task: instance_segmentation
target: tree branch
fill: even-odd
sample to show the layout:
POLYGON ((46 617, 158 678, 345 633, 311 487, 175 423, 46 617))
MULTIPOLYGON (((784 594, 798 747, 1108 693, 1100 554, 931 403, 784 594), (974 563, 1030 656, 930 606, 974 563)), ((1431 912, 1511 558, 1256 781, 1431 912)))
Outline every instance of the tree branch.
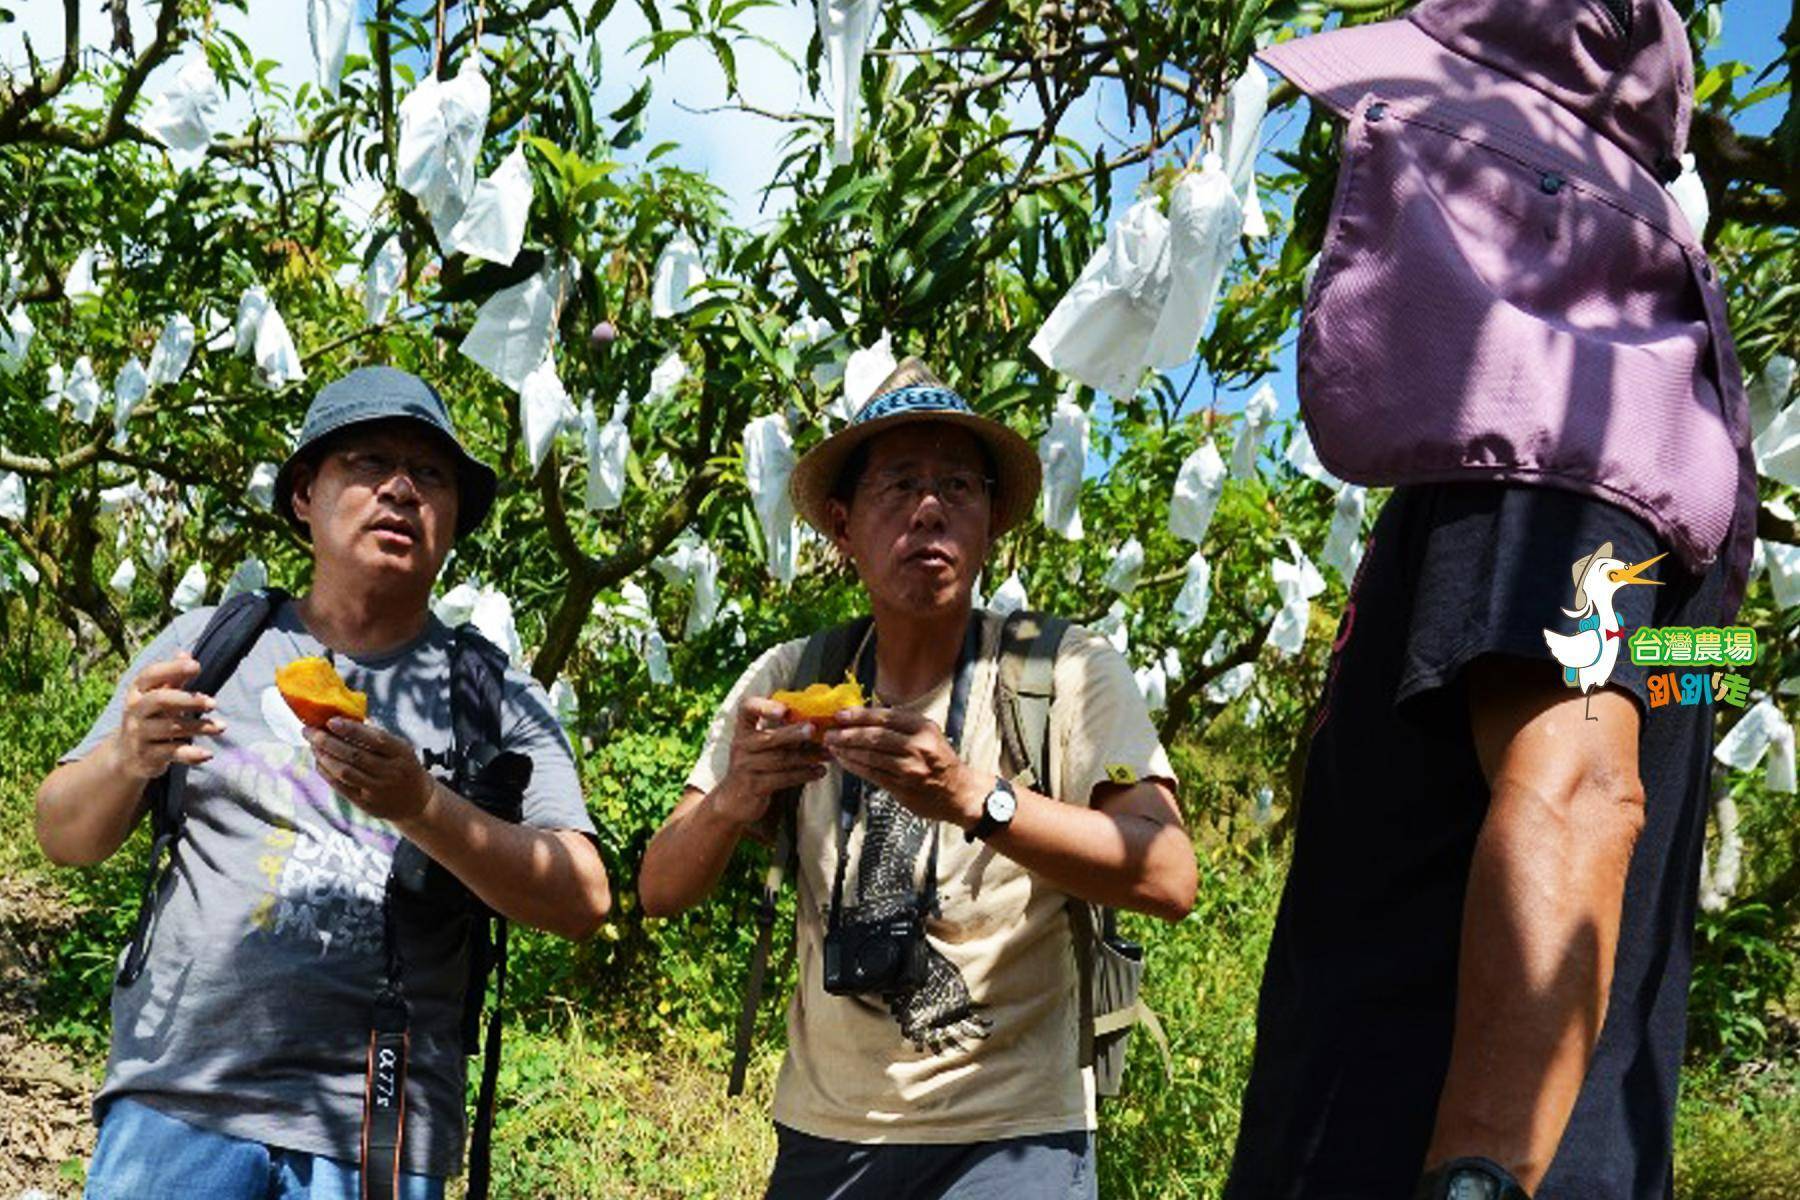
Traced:
POLYGON ((1762 540, 1780 542, 1790 544, 1800 544, 1800 521, 1790 521, 1779 517, 1766 507, 1760 507, 1757 514, 1757 523, 1756 536, 1762 540))
POLYGON ((53 477, 92 463, 100 458, 109 434, 103 429, 94 440, 56 458, 13 454, 0 448, 0 470, 11 471, 25 476, 42 477, 53 477))
MULTIPOLYGON (((32 142, 55 145, 78 151, 91 152, 125 140, 157 145, 150 137, 128 121, 130 110, 150 74, 173 54, 181 42, 180 22, 181 0, 161 0, 152 41, 126 71, 104 122, 98 130, 84 131, 63 124, 29 119, 29 110, 8 127, 12 106, 0 118, 0 144, 32 142)), ((70 42, 71 56, 65 58, 64 71, 68 70, 77 42, 70 42)), ((76 0, 65 0, 71 7, 76 0)), ((31 108, 41 107, 42 100, 31 108)))
POLYGON ((40 107, 51 102, 68 84, 76 72, 80 54, 80 0, 64 0, 64 53, 62 62, 54 77, 46 83, 38 69, 38 63, 27 39, 26 48, 31 57, 30 81, 16 92, 9 88, 5 108, 0 111, 0 145, 14 141, 18 130, 32 113, 40 107))
POLYGON ((1800 164, 1787 164, 1773 138, 1738 134, 1725 114, 1713 108, 1694 111, 1688 141, 1716 217, 1753 225, 1800 225, 1800 164), (1733 188, 1733 184, 1755 185, 1733 188))
POLYGON ((1103 170, 1111 171, 1123 166, 1146 160, 1181 134, 1197 127, 1202 123, 1202 117, 1191 115, 1174 126, 1154 133, 1150 140, 1115 158, 1108 159, 1100 166, 1070 170, 1031 181, 1029 186, 1033 188, 1046 188, 1090 178, 1103 170))
POLYGON ((1236 666, 1253 662, 1258 658, 1272 628, 1274 619, 1270 618, 1260 626, 1249 640, 1208 669, 1204 667, 1189 674, 1169 696, 1158 729, 1160 739, 1167 745, 1192 717, 1196 701, 1208 684, 1236 666))
MULTIPOLYGON (((710 465, 690 475, 683 489, 670 501, 641 538, 602 560, 580 553, 580 567, 572 570, 557 608, 548 625, 544 642, 532 662, 532 675, 548 688, 571 656, 583 627, 592 613, 597 593, 630 577, 664 550, 694 518, 704 495, 722 481, 722 473, 710 465)), ((548 485, 553 491, 557 486, 553 478, 548 485)), ((560 511, 560 497, 554 502, 560 511)), ((551 503, 546 495, 546 511, 551 503)))

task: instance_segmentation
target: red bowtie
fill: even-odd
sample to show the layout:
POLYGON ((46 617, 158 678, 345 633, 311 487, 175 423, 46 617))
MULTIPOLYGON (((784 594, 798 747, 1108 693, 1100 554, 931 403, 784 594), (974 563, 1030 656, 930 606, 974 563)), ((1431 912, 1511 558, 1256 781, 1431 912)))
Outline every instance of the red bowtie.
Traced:
POLYGON ((1623 628, 1622 626, 1618 629, 1604 631, 1604 639, 1617 639, 1624 640, 1623 628))

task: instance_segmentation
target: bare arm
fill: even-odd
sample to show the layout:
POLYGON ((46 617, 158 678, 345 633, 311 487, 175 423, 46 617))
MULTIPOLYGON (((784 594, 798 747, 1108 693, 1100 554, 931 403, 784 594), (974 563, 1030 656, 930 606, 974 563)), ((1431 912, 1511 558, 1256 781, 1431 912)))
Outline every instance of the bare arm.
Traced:
POLYGON ((715 888, 740 838, 765 818, 772 796, 786 788, 801 786, 824 775, 823 755, 809 740, 809 725, 782 725, 786 707, 761 697, 750 697, 738 709, 727 773, 710 794, 690 787, 647 848, 639 875, 639 896, 647 915, 662 917, 675 915, 704 900, 715 888))
MULTIPOLYGON (((1014 785, 1019 805, 1008 828, 989 837, 988 844, 1069 894, 1094 903, 1141 912, 1169 921, 1181 921, 1192 909, 1197 889, 1197 866, 1191 842, 1182 824, 1173 791, 1162 781, 1148 780, 1132 785, 1103 784, 1095 789, 1089 809, 1063 802, 1014 785)), ((977 821, 993 780, 991 774, 971 773, 976 777, 962 795, 963 815, 955 822, 966 829, 977 821)))
POLYGON ((542 830, 497 819, 430 777, 419 762, 414 748, 403 739, 366 723, 333 717, 329 731, 308 728, 305 735, 315 751, 316 767, 337 792, 369 813, 385 819, 456 876, 492 908, 510 919, 576 939, 590 936, 606 918, 611 902, 608 880, 597 850, 585 836, 574 830, 542 830))
POLYGON ((579 940, 591 936, 605 919, 611 907, 609 881, 597 851, 587 835, 571 829, 545 830, 500 820, 435 781, 429 798, 416 816, 396 821, 396 829, 459 878, 489 906, 510 919, 579 940))
POLYGON ((1472 860, 1463 918, 1454 1041, 1425 1167, 1459 1156, 1482 1155, 1507 1167, 1528 1191, 1536 1190, 1562 1138, 1605 1017, 1630 855, 1644 819, 1644 796, 1638 770, 1639 711, 1626 693, 1603 687, 1592 693, 1593 722, 1583 719, 1584 698, 1545 678, 1542 664, 1516 659, 1477 659, 1468 672, 1472 731, 1492 800, 1472 860))
POLYGON ((639 873, 639 896, 647 916, 666 917, 677 915, 703 901, 716 887, 741 837, 749 831, 749 825, 731 817, 732 803, 723 793, 725 782, 711 794, 686 787, 679 803, 648 845, 639 873))
MULTIPOLYGON (((1017 809, 1008 829, 991 837, 988 844, 1072 895, 1106 905, 1140 911, 1172 921, 1182 919, 1192 908, 1197 887, 1196 860, 1171 790, 1160 781, 1148 780, 1131 785, 1104 784, 1094 790, 1091 809, 1069 804, 1017 787, 1017 809)), ((922 817, 949 822, 965 830, 977 823, 996 776, 964 765, 937 725, 918 715, 895 709, 848 709, 838 715, 840 727, 827 735, 827 747, 845 768, 886 789, 901 804, 922 817)))
POLYGON ((185 652, 142 670, 125 694, 119 728, 82 758, 55 768, 41 784, 36 797, 36 836, 47 858, 60 865, 94 865, 107 859, 124 843, 143 814, 145 786, 175 763, 197 765, 211 759, 211 751, 194 744, 194 738, 222 733, 225 724, 209 715, 216 705, 211 697, 181 689, 199 673, 199 662, 185 652))

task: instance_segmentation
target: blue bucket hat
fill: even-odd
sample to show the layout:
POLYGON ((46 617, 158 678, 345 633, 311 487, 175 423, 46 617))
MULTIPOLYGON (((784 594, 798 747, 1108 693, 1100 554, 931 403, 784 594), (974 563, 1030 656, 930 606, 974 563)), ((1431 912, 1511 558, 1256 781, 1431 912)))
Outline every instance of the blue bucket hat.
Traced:
POLYGON ((444 401, 434 389, 418 377, 390 366, 361 367, 322 388, 310 405, 298 441, 276 476, 274 503, 277 512, 304 533, 306 529, 293 510, 291 498, 293 471, 322 441, 349 427, 400 418, 424 426, 449 443, 456 453, 459 498, 456 536, 460 538, 479 526, 492 506, 497 490, 496 472, 468 452, 456 436, 444 401))

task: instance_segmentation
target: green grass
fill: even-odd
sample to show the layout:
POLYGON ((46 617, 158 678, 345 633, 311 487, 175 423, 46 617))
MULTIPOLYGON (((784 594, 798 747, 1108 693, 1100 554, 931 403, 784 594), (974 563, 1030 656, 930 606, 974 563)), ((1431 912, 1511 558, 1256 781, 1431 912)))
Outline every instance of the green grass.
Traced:
MULTIPOLYGON (((581 947, 530 933, 517 938, 494 1156, 496 1197, 727 1198, 760 1198, 774 1150, 769 1098, 782 1047, 781 1005, 772 993, 765 1005, 747 1096, 725 1097, 729 1035, 748 956, 751 868, 743 863, 719 898, 677 921, 644 923, 631 905, 629 870, 692 754, 692 732, 619 732, 587 762, 589 800, 608 827, 607 858, 621 884, 621 907, 606 936, 581 947)), ((1124 1096, 1102 1106, 1101 1195, 1110 1200, 1193 1200, 1220 1195, 1235 1138, 1238 1105, 1253 1043, 1256 991, 1287 859, 1253 825, 1229 820, 1200 832, 1202 883, 1195 913, 1176 926, 1128 916, 1125 931, 1148 945, 1147 999, 1162 1017, 1172 1042, 1172 1077, 1144 1034, 1134 1037, 1124 1096)), ((81 676, 54 639, 27 664, 0 653, 0 823, 0 877, 33 893, 40 911, 56 911, 29 1024, 34 1037, 66 1046, 78 1068, 96 1072, 104 1057, 111 964, 135 909, 142 838, 98 869, 57 871, 45 863, 32 838, 32 793, 56 756, 79 738, 112 684, 113 663, 81 676)), ((1800 1195, 1800 1075, 1789 1035, 1761 1054, 1762 1070, 1691 1065, 1684 1081, 1677 1138, 1677 1194, 1684 1200, 1792 1200, 1800 1195)), ((1180 746, 1212 811, 1229 810, 1266 771, 1239 763, 1210 738, 1204 747, 1180 746)), ((792 987, 791 973, 770 991, 792 987)))
POLYGON ((598 1035, 593 1020, 571 1011, 545 1029, 510 1031, 500 1079, 494 1155, 495 1197, 606 1197, 610 1200, 719 1200, 760 1195, 774 1151, 774 1130, 767 1114, 778 1052, 766 1050, 753 1065, 745 1095, 734 1100, 725 1096, 725 1074, 705 1048, 678 1038, 655 1050, 633 1044, 632 1037, 598 1035))
POLYGON ((1752 1074, 1725 1075, 1703 1066, 1690 1065, 1684 1074, 1676 1134, 1676 1195, 1682 1200, 1793 1200, 1800 1195, 1800 1064, 1791 1047, 1774 1065, 1752 1074))
MULTIPOLYGON (((495 1150, 497 1197, 605 1197, 609 1200, 758 1200, 775 1147, 767 1106, 780 1048, 767 1046, 753 1064, 745 1097, 726 1098, 722 1040, 674 1033, 661 1048, 647 1048, 625 1031, 604 1032, 601 1021, 571 1011, 544 1029, 509 1031, 495 1150)), ((1231 984, 1219 995, 1196 989, 1192 1008, 1160 999, 1177 1045, 1176 1083, 1165 1085, 1155 1055, 1134 1044, 1127 1096, 1109 1105, 1103 1115, 1101 1194, 1104 1198, 1218 1196, 1236 1127, 1236 1100, 1248 1054, 1250 1029, 1231 984), (1222 1039, 1221 1053, 1194 1054, 1205 1034, 1178 1013, 1210 1010, 1212 1035, 1222 1039)), ((1800 1069, 1791 1064, 1744 1079, 1691 1066, 1684 1081, 1677 1133, 1676 1196, 1683 1200, 1791 1200, 1800 1195, 1800 1069)), ((1223 985, 1240 973, 1228 966, 1217 976, 1223 985)))

